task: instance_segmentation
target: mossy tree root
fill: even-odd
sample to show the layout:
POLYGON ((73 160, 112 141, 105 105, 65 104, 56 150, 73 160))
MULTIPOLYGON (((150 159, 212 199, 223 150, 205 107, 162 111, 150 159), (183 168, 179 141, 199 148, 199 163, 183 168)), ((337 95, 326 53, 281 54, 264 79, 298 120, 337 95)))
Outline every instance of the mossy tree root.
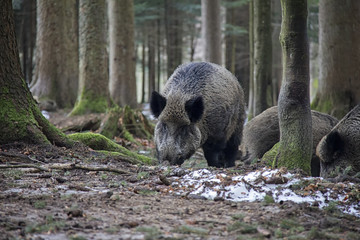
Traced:
POLYGON ((117 144, 111 140, 100 134, 93 133, 89 132, 85 133, 76 133, 68 135, 69 138, 75 141, 77 141, 81 142, 86 145, 95 150, 104 150, 110 152, 116 152, 128 157, 132 163, 151 164, 154 162, 153 159, 143 155, 132 152, 129 150, 117 144))
POLYGON ((132 109, 128 106, 123 107, 125 108, 115 107, 109 110, 101 125, 100 129, 100 133, 108 138, 112 139, 114 136, 118 136, 124 138, 129 141, 136 143, 138 142, 133 137, 150 139, 152 137, 153 127, 139 109, 137 110, 132 109))

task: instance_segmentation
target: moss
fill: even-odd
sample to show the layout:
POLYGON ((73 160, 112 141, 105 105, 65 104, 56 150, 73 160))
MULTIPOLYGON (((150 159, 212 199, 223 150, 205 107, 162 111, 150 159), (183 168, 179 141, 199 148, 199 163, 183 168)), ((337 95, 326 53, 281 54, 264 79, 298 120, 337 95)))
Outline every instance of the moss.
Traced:
POLYGON ((305 153, 304 149, 300 146, 293 144, 295 143, 290 143, 289 145, 285 146, 281 146, 281 142, 279 142, 280 144, 276 158, 276 167, 286 167, 289 169, 301 169, 306 173, 309 175, 311 174, 311 153, 308 157, 301 155, 305 153))
POLYGON ((134 110, 127 106, 123 108, 117 106, 108 110, 105 118, 100 129, 100 133, 105 136, 112 139, 115 136, 119 136, 129 141, 138 145, 142 145, 133 137, 145 138, 149 139, 152 138, 152 134, 153 128, 139 110, 134 110))
POLYGON ((118 125, 118 121, 121 115, 122 111, 122 110, 119 106, 115 106, 115 107, 108 109, 105 118, 102 123, 102 125, 100 128, 100 133, 108 138, 112 139, 115 136, 119 134, 118 125))
POLYGON ((279 146, 279 142, 275 144, 269 151, 264 154, 262 158, 262 162, 266 164, 268 166, 272 167, 272 168, 276 167, 276 157, 278 152, 279 146))
POLYGON ((69 138, 75 141, 79 141, 86 145, 95 150, 104 150, 112 152, 118 152, 125 155, 126 156, 139 160, 144 163, 147 164, 152 164, 153 160, 150 158, 146 156, 134 153, 127 149, 117 144, 111 140, 100 134, 93 133, 89 132, 85 133, 76 133, 68 135, 69 138))
POLYGON ((109 101, 107 97, 105 96, 99 96, 95 95, 92 91, 86 91, 88 92, 83 91, 79 99, 76 103, 71 113, 69 114, 70 116, 79 115, 90 113, 105 113, 109 105, 109 101))
POLYGON ((327 95, 322 95, 318 92, 311 104, 311 109, 329 114, 339 119, 343 118, 350 109, 352 107, 348 104, 352 101, 349 98, 349 94, 344 92, 339 91, 339 92, 332 93, 327 95))
POLYGON ((40 130, 41 129, 38 123, 35 118, 32 110, 36 108, 35 104, 32 106, 33 99, 30 100, 28 108, 24 106, 20 106, 11 99, 7 98, 5 96, 0 99, 0 125, 5 126, 2 130, 2 134, 0 137, 0 143, 6 143, 16 141, 23 141, 35 143, 42 143, 51 144, 40 130))

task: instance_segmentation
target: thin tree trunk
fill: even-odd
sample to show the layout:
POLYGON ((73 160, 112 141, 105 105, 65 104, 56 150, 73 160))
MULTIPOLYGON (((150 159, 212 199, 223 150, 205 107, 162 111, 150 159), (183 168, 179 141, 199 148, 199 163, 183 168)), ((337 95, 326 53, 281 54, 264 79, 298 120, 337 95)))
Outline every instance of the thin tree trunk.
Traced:
MULTIPOLYGON (((229 70, 237 77, 244 91, 244 99, 247 104, 249 100, 249 33, 244 33, 240 35, 233 34, 226 37, 226 57, 225 55, 226 62, 225 67, 229 70)), ((228 8, 226 13, 227 23, 228 24, 236 26, 241 27, 248 31, 249 27, 249 7, 248 3, 247 3, 235 8, 228 8)))
POLYGON ((161 56, 161 22, 160 17, 157 21, 157 56, 157 85, 156 89, 159 93, 160 90, 161 80, 161 63, 162 65, 161 56))
POLYGON ((254 113, 254 0, 250 0, 249 5, 249 72, 250 70, 249 77, 249 92, 248 111, 248 120, 250 120, 255 116, 254 113))
POLYGON ((149 27, 147 28, 149 29, 148 34, 148 84, 148 97, 149 95, 148 101, 150 101, 150 97, 152 92, 155 91, 155 45, 154 26, 154 22, 151 22, 149 27))
POLYGON ((281 27, 281 5, 280 0, 272 0, 272 101, 272 105, 277 105, 278 97, 281 85, 282 73, 282 60, 281 47, 280 43, 279 38, 281 27))
POLYGON ((280 142, 275 164, 277 167, 284 166, 292 169, 299 168, 310 174, 310 165, 312 154, 312 126, 311 113, 309 103, 309 60, 307 32, 307 0, 281 0, 282 12, 282 21, 280 38, 283 54, 283 77, 278 106, 279 110, 280 142))
POLYGON ((180 11, 176 7, 176 1, 170 0, 164 0, 165 8, 165 21, 166 43, 167 67, 167 74, 169 78, 175 69, 182 63, 182 25, 182 21, 180 18, 180 11))
POLYGON ((259 114, 268 108, 267 97, 268 94, 271 93, 268 89, 269 85, 271 87, 272 54, 271 25, 271 0, 254 0, 254 116, 259 114))
POLYGON ((144 32, 143 34, 144 38, 143 36, 142 49, 142 91, 141 102, 144 103, 145 103, 145 91, 146 73, 146 47, 145 43, 146 41, 144 32))
POLYGON ((109 89, 111 98, 117 105, 122 106, 128 105, 133 108, 137 107, 136 87, 135 68, 135 58, 134 35, 134 23, 133 0, 108 0, 109 26, 109 89))
POLYGON ((221 30, 220 7, 220 0, 212 0, 210 1, 206 0, 202 0, 201 3, 202 35, 203 42, 204 48, 204 60, 210 62, 215 63, 221 65, 222 61, 222 57, 221 52, 222 54, 221 43, 221 30))

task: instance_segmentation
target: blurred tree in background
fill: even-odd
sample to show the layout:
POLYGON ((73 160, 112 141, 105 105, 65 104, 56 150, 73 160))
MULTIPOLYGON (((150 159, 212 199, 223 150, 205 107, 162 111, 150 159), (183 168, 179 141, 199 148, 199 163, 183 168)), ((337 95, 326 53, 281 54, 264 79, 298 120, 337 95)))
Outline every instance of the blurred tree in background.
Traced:
MULTIPOLYGON (((98 87, 111 93, 112 102, 124 106, 147 102, 152 90, 160 90, 167 79, 178 65, 191 61, 206 61, 205 54, 217 49, 218 54, 211 61, 221 63, 229 69, 238 79, 244 90, 250 118, 270 106, 277 104, 282 75, 281 53, 279 37, 281 19, 280 0, 259 1, 255 0, 221 0, 207 16, 211 27, 220 26, 216 33, 211 33, 206 41, 200 32, 205 29, 202 18, 207 1, 195 0, 172 1, 168 0, 133 0, 133 8, 125 8, 122 14, 114 12, 118 7, 112 7, 113 1, 105 1, 110 12, 104 14, 101 20, 105 26, 99 34, 105 35, 104 64, 97 64, 96 72, 104 71, 101 82, 110 85, 108 90, 98 87), (107 29, 115 29, 112 24, 117 17, 118 24, 116 41, 107 29), (118 70, 109 66, 115 61, 123 61, 123 67, 118 70), (220 47, 210 47, 211 51, 205 48, 214 39, 220 47), (262 14, 257 14, 259 6, 267 4, 262 14), (129 19, 134 15, 134 26, 126 25, 129 19), (133 47, 122 43, 122 38, 132 43, 133 47), (113 74, 117 74, 118 84, 113 84, 113 74), (124 54, 118 57, 108 57, 116 52, 124 54), (267 24, 260 28, 256 27, 257 23, 267 24), (122 51, 113 51, 116 47, 122 47, 122 51), (133 35, 130 31, 134 31, 134 39, 128 38, 133 35), (256 103, 261 103, 255 112, 256 103), (267 37, 258 38, 259 33, 267 37), (266 63, 266 67, 261 67, 262 63, 266 63), (136 63, 134 68, 130 63, 136 63)), ((81 99, 81 92, 75 84, 82 84, 81 76, 75 77, 81 61, 74 62, 77 53, 81 52, 82 44, 76 47, 77 35, 73 30, 78 28, 76 24, 83 11, 74 0, 67 0, 51 5, 51 1, 38 1, 38 11, 34 0, 13 0, 17 38, 19 46, 21 64, 26 81, 31 84, 34 95, 38 97, 46 96, 61 108, 71 108, 75 97, 81 99), (52 86, 43 79, 50 79, 57 84, 52 86), (54 26, 44 34, 44 27, 54 26), (48 25, 41 24, 46 16, 48 25), (50 77, 39 77, 48 72, 50 77), (35 35, 38 43, 35 49, 35 35), (40 10, 50 8, 48 12, 40 10), (71 14, 69 9, 76 9, 71 14), (66 11, 60 10, 67 6, 66 11)), ((358 100, 358 75, 350 70, 338 77, 336 81, 345 86, 341 99, 347 102, 337 106, 334 101, 324 101, 335 96, 331 93, 327 94, 331 80, 326 77, 335 74, 325 74, 326 69, 346 71, 350 66, 340 66, 351 61, 352 57, 356 58, 359 40, 351 35, 356 33, 353 28, 341 27, 336 31, 325 33, 331 24, 335 27, 341 16, 355 16, 345 20, 356 27, 357 2, 353 0, 348 2, 334 11, 330 9, 332 2, 323 1, 319 6, 319 0, 308 0, 308 16, 307 26, 309 35, 310 69, 310 88, 311 100, 319 92, 312 105, 316 109, 340 116, 335 109, 343 108, 344 113, 358 100), (329 41, 335 41, 338 47, 331 49, 329 41), (329 67, 333 58, 337 68, 329 67), (348 48, 340 51, 341 43, 348 48), (323 40, 319 42, 319 30, 323 40), (342 54, 332 54, 332 50, 342 54), (325 53, 334 55, 328 58, 325 53), (351 79, 351 84, 346 80, 338 79, 351 79), (319 8, 321 21, 319 26, 319 8)))

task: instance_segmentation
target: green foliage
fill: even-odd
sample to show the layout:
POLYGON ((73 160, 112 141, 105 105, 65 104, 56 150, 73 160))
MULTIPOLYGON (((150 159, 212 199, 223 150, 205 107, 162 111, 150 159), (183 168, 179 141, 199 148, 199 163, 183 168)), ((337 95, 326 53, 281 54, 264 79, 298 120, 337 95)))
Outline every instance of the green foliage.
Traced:
POLYGON ((34 207, 37 209, 44 209, 46 206, 47 205, 45 201, 38 201, 34 202, 34 207))
POLYGON ((46 216, 46 218, 45 222, 32 224, 27 226, 26 225, 25 232, 28 233, 35 233, 50 232, 54 232, 63 229, 65 226, 65 222, 63 221, 57 221, 51 216, 46 216))
POLYGON ((181 225, 173 230, 173 232, 175 232, 185 234, 194 234, 202 236, 208 234, 208 230, 203 228, 195 227, 187 225, 181 225))
POLYGON ((264 200, 263 198, 263 202, 265 203, 265 205, 271 204, 276 202, 275 201, 274 198, 270 195, 265 195, 264 200))
POLYGON ((4 174, 5 178, 14 178, 12 179, 17 180, 21 179, 21 178, 24 174, 24 172, 20 170, 14 169, 10 169, 8 170, 4 170, 2 173, 4 174))
POLYGON ((246 234, 250 234, 257 233, 258 231, 256 226, 250 225, 243 222, 238 221, 233 224, 229 226, 228 226, 227 230, 231 232, 234 231, 241 232, 239 233, 246 234))
POLYGON ((141 232, 145 234, 145 239, 158 239, 160 236, 160 232, 157 227, 147 226, 140 226, 136 228, 136 231, 141 232))

